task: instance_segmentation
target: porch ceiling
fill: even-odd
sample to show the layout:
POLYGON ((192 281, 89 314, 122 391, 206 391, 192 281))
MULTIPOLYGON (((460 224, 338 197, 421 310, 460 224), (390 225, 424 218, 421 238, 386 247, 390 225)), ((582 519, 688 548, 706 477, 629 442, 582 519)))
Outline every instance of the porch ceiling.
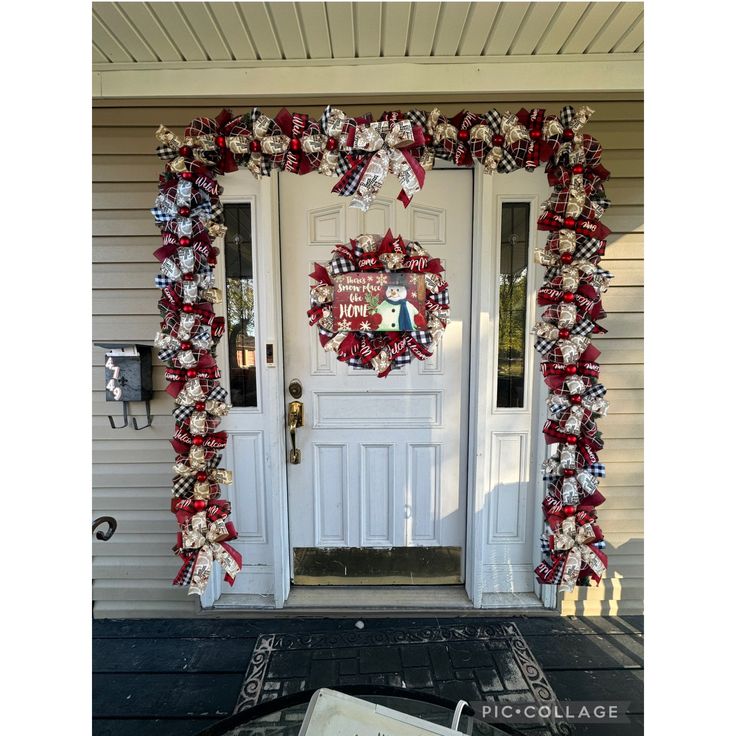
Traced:
POLYGON ((624 55, 643 54, 643 2, 238 2, 93 2, 92 54, 95 71, 102 71, 222 65, 256 66, 309 61, 323 64, 332 60, 408 60, 469 61, 503 57, 554 56, 613 60, 624 55))

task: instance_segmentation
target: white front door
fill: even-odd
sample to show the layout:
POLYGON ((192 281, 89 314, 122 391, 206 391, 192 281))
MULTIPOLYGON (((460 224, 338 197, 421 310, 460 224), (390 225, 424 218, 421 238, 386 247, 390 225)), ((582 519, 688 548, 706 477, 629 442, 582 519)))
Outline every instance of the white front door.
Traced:
MULTIPOLYGON (((285 176, 257 182, 243 170, 224 178, 228 234, 217 275, 228 299, 220 308, 229 326, 217 355, 234 407, 221 426, 231 434, 222 466, 234 469, 234 484, 222 491, 231 501, 244 568, 231 589, 216 576, 204 604, 222 607, 281 607, 288 596, 294 569, 294 550, 326 550, 339 556, 352 550, 386 552, 459 550, 457 583, 465 577, 468 594, 476 606, 540 606, 533 577, 541 515, 537 512, 543 490, 537 471, 545 450, 536 440, 544 418, 531 332, 535 312, 533 294, 541 277, 540 268, 526 272, 534 246, 544 243, 544 233, 535 233, 534 222, 547 189, 543 170, 494 178, 475 174, 469 170, 432 170, 408 210, 395 200, 396 183, 389 180, 370 211, 363 214, 330 192, 330 182, 317 175, 285 176), (451 320, 435 356, 379 379, 371 372, 351 369, 321 349, 315 330, 307 322, 312 263, 328 261, 333 245, 361 233, 384 233, 390 227, 393 232, 418 241, 445 264, 450 290, 451 320), (303 462, 289 465, 286 425, 287 387, 294 378, 302 383, 305 421, 296 436, 303 462)), ((395 572, 417 583, 432 583, 432 564, 402 567, 411 556, 397 556, 395 572)), ((337 583, 342 571, 336 565, 331 583, 337 583)))
MULTIPOLYGON (((349 206, 349 199, 337 198, 319 175, 279 177, 280 225, 285 384, 299 380, 303 389, 304 425, 295 432, 302 462, 287 465, 290 549, 292 565, 294 552, 318 548, 454 548, 458 562, 456 583, 462 581, 466 528, 467 450, 472 241, 473 173, 468 170, 433 170, 424 187, 407 209, 394 198, 398 189, 395 180, 387 183, 367 214, 349 206), (428 252, 444 261, 450 296, 450 322, 433 357, 391 372, 387 378, 378 378, 372 371, 351 368, 320 348, 316 327, 308 328, 307 315, 313 262, 329 262, 334 245, 363 233, 383 234, 389 229, 406 238, 419 241, 428 252)), ((397 570, 397 574, 422 583, 420 570, 397 570)))

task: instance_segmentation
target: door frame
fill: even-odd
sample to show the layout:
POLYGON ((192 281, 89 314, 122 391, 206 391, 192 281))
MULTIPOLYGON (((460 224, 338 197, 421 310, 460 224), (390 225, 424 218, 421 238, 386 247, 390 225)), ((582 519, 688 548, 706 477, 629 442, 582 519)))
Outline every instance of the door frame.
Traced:
MULTIPOLYGON (((257 192, 252 198, 255 204, 259 252, 256 266, 260 295, 257 302, 259 312, 258 363, 263 379, 261 387, 265 410, 269 415, 265 440, 267 501, 270 513, 274 567, 274 608, 282 608, 291 590, 289 549, 285 414, 287 399, 285 386, 282 308, 279 172, 257 182, 257 192), (275 350, 275 367, 266 367, 263 357, 266 343, 273 343, 275 350)), ((493 177, 485 175, 478 166, 473 166, 472 278, 471 289, 469 398, 468 417, 465 570, 465 590, 474 607, 482 608, 483 529, 485 497, 490 486, 489 457, 491 428, 487 409, 493 400, 490 388, 494 361, 494 333, 489 315, 495 315, 495 289, 483 288, 483 274, 493 273, 495 266, 495 200, 493 193, 493 177)), ((541 432, 544 416, 538 355, 532 350, 534 357, 529 362, 531 392, 530 501, 540 510, 545 488, 537 469, 548 451, 541 432)), ((556 608, 558 596, 555 587, 534 582, 534 592, 545 608, 556 608)), ((202 607, 212 607, 223 592, 221 582, 208 588, 211 593, 202 599, 202 607)), ((535 294, 542 281, 542 272, 530 260, 531 294, 535 294)), ((543 521, 541 511, 534 514, 533 541, 541 537, 543 521)), ((221 201, 246 202, 244 195, 227 194, 227 187, 221 201)), ((539 545, 533 543, 532 566, 542 560, 539 545)))

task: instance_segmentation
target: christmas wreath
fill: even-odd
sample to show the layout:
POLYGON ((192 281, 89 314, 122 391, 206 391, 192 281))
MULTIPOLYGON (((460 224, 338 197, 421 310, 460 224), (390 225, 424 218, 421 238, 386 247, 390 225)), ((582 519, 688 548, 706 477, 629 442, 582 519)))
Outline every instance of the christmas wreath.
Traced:
POLYGON ((449 314, 449 291, 440 259, 432 258, 417 241, 407 241, 389 231, 384 235, 363 234, 345 244, 336 244, 329 264, 314 264, 314 270, 310 275, 316 283, 311 288, 308 316, 310 325, 318 325, 320 343, 326 351, 335 351, 337 359, 359 369, 373 369, 379 377, 385 377, 394 369, 407 364, 414 358, 423 360, 432 355, 434 346, 446 327, 449 314))

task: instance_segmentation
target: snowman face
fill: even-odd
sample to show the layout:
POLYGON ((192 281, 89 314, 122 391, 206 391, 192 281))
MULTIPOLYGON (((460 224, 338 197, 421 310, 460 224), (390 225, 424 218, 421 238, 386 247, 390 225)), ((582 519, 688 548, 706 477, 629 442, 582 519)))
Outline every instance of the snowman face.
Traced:
POLYGON ((407 295, 407 291, 405 286, 399 285, 392 285, 390 284, 386 286, 386 298, 393 301, 398 301, 406 299, 407 295))

